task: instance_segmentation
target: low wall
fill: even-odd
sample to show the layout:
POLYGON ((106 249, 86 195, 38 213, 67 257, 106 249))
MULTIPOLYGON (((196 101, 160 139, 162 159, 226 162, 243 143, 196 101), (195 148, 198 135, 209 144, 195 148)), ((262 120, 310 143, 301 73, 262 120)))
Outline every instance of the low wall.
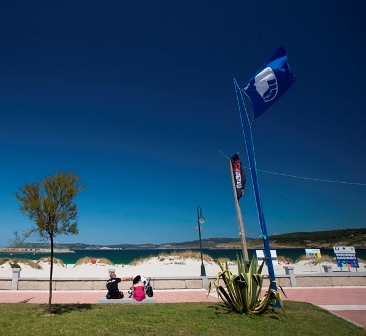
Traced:
MULTIPOLYGON (((58 290, 62 291, 67 290, 106 290, 106 278, 53 278, 52 285, 53 290, 58 290)), ((151 284, 154 289, 197 289, 204 288, 204 280, 208 281, 199 277, 174 277, 172 278, 151 278, 151 284)), ((19 278, 17 282, 17 290, 49 290, 49 279, 45 278, 41 278, 37 279, 33 278, 19 278)), ((0 290, 8 290, 12 289, 12 279, 8 278, 0 278, 0 290)), ((131 281, 122 281, 119 285, 119 290, 128 290, 131 286, 131 281)))
MULTIPOLYGON (((296 274, 289 272, 291 274, 285 275, 277 276, 276 280, 277 284, 283 287, 321 287, 344 286, 366 286, 366 272, 336 272, 309 274, 296 274)), ((151 278, 151 283, 154 289, 158 290, 181 289, 195 289, 208 288, 208 282, 215 280, 215 277, 160 277, 158 278, 151 278)), ((52 285, 53 290, 57 291, 74 290, 106 290, 106 278, 53 278, 52 285)), ((22 278, 15 275, 11 278, 0 278, 0 290, 49 290, 49 278, 22 278)), ((122 281, 119 285, 120 290, 128 290, 131 285, 131 281, 122 281)), ((265 277, 263 288, 269 287, 269 279, 265 277)))

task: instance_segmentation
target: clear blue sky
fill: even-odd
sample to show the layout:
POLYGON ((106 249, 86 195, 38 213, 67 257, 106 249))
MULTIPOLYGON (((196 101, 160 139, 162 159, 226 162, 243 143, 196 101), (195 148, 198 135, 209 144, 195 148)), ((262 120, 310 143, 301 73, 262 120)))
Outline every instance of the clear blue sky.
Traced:
MULTIPOLYGON (((105 244, 183 241, 198 239, 196 208, 200 205, 206 218, 202 228, 202 237, 239 237, 228 161, 219 150, 229 157, 238 152, 246 168, 248 164, 232 78, 244 87, 247 82, 280 45, 286 46, 291 69, 298 79, 281 100, 255 121, 252 128, 263 208, 269 234, 292 232, 365 227, 366 209, 366 186, 301 179, 266 173, 261 170, 312 178, 365 184, 366 161, 365 38, 364 1, 224 1, 141 1, 7 1, 0 4, 0 171, 1 175, 0 196, 0 247, 9 244, 13 231, 28 228, 30 221, 20 214, 14 192, 27 181, 32 182, 58 171, 74 171, 89 187, 76 198, 79 205, 79 236, 57 236, 57 241, 105 244)), ((248 179, 246 195, 240 200, 247 237, 258 237, 260 233, 249 170, 245 169, 248 179)))

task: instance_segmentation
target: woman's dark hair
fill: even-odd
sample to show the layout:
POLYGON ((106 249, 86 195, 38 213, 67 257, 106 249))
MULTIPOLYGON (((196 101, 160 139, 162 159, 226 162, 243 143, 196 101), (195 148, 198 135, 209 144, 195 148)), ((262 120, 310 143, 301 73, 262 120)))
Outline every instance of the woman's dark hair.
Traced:
POLYGON ((133 279, 133 284, 137 284, 141 279, 141 277, 142 276, 138 275, 133 279))

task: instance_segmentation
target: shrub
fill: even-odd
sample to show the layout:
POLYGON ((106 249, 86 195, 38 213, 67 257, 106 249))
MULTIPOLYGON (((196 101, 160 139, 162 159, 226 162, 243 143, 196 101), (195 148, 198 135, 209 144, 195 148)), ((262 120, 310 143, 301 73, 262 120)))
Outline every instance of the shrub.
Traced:
POLYGON ((269 309, 273 309, 277 300, 278 304, 283 309, 282 301, 279 292, 272 288, 270 284, 262 299, 261 296, 264 275, 261 274, 264 264, 264 260, 259 267, 258 262, 255 256, 253 257, 248 270, 245 269, 245 264, 242 258, 237 258, 237 275, 235 275, 229 270, 228 263, 224 265, 218 262, 221 272, 218 273, 216 280, 210 283, 209 288, 209 293, 213 284, 216 289, 216 292, 230 311, 247 315, 248 314, 261 314, 265 312, 269 309), (225 286, 221 286, 221 279, 225 286))
POLYGON ((113 262, 106 258, 103 258, 99 259, 95 257, 91 257, 88 256, 81 258, 77 260, 74 266, 74 267, 85 264, 89 264, 93 261, 95 260, 97 263, 111 265, 115 265, 113 262))
POLYGON ((301 255, 296 259, 295 263, 296 261, 296 263, 302 261, 307 261, 310 259, 305 255, 301 255))
POLYGON ((10 260, 7 258, 0 258, 0 265, 2 265, 8 262, 10 260))
POLYGON ((305 255, 302 255, 298 258, 297 258, 296 262, 303 261, 305 261, 314 265, 325 262, 330 263, 336 263, 335 258, 332 257, 327 255, 322 255, 322 257, 320 258, 310 258, 305 255))
POLYGON ((325 262, 330 263, 334 263, 334 264, 336 263, 335 258, 327 255, 322 255, 322 257, 321 258, 317 258, 311 259, 311 263, 315 265, 325 262))
POLYGON ((293 264, 293 259, 289 257, 282 256, 278 256, 277 258, 279 263, 286 264, 293 264))
POLYGON ((101 264, 110 265, 115 265, 112 261, 107 258, 99 258, 101 259, 97 259, 97 263, 101 264))
MULTIPOLYGON (((186 250, 184 251, 172 251, 171 253, 163 252, 159 253, 157 257, 152 255, 148 257, 142 257, 134 259, 130 262, 130 266, 135 266, 144 262, 157 258, 158 261, 162 262, 168 260, 178 260, 183 259, 181 260, 192 259, 201 260, 201 257, 200 252, 194 252, 190 250, 186 250)), ((203 254, 203 260, 209 263, 213 262, 212 258, 208 255, 207 254, 203 254)))
MULTIPOLYGON (((49 265, 51 261, 51 257, 44 257, 40 259, 36 262, 39 263, 49 263, 49 265)), ((62 260, 54 257, 53 259, 53 263, 56 265, 58 265, 64 267, 64 264, 62 260)))
POLYGON ((11 259, 11 260, 7 258, 2 258, 4 259, 0 259, 0 265, 4 264, 7 262, 9 262, 11 268, 21 268, 20 264, 24 264, 36 269, 42 269, 42 267, 35 262, 31 260, 23 258, 17 258, 11 259))
POLYGON ((10 267, 13 268, 20 268, 20 265, 16 262, 9 261, 10 267))

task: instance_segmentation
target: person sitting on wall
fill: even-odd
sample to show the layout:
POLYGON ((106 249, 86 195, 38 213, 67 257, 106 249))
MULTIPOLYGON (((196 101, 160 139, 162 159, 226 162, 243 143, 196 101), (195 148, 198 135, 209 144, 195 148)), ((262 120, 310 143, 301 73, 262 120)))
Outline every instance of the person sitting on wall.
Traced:
POLYGON ((118 286, 118 282, 119 283, 122 281, 132 280, 133 278, 134 277, 117 278, 115 272, 111 272, 110 275, 110 279, 106 281, 106 286, 108 290, 108 292, 106 296, 107 299, 122 299, 124 296, 123 292, 119 290, 118 286))
POLYGON ((137 275, 133 280, 132 293, 132 297, 137 301, 141 301, 145 299, 146 298, 145 291, 145 286, 141 279, 141 275, 137 275))

